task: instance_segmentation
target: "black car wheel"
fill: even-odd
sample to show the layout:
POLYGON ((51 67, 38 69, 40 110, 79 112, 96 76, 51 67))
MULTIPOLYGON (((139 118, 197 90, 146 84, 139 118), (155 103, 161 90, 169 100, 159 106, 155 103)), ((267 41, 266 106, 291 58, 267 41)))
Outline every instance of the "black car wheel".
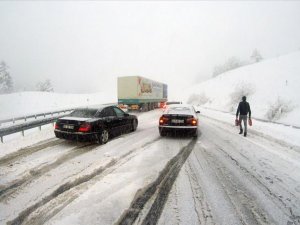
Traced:
POLYGON ((109 134, 107 130, 105 129, 103 129, 101 133, 98 137, 98 140, 100 144, 106 144, 107 143, 109 138, 109 134))
POLYGON ((197 137, 198 135, 198 129, 195 129, 193 132, 193 137, 197 137))
POLYGON ((135 118, 132 122, 132 127, 131 131, 135 131, 137 128, 137 121, 135 118))
POLYGON ((166 136, 166 131, 165 131, 161 128, 160 127, 159 132, 161 137, 162 137, 166 136))

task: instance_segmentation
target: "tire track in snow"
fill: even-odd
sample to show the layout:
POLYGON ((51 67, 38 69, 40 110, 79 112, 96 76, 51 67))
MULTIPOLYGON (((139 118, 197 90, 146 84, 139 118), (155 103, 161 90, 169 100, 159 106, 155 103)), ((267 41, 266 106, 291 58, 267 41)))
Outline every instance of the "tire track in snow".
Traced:
MULTIPOLYGON (((91 173, 87 175, 84 175, 72 181, 67 182, 61 185, 50 194, 50 195, 43 197, 43 199, 32 205, 27 208, 21 212, 19 214, 16 218, 6 223, 9 225, 30 224, 43 224, 49 219, 57 213, 68 204, 74 200, 78 196, 74 197, 71 193, 70 198, 62 203, 64 204, 59 207, 58 206, 54 206, 58 208, 53 212, 46 215, 47 216, 38 214, 28 220, 31 214, 39 209, 59 196, 74 188, 91 180, 97 176, 102 174, 109 169, 115 166, 119 166, 118 163, 121 165, 126 162, 132 158, 134 153, 147 146, 152 144, 160 139, 160 137, 150 141, 137 148, 135 148, 128 152, 122 155, 116 159, 113 159, 107 163, 107 164, 96 169, 91 173), (125 160, 124 162, 121 160, 125 160)), ((115 170, 116 168, 107 173, 107 175, 115 170)))
MULTIPOLYGON (((262 187, 266 190, 265 191, 266 195, 269 195, 272 199, 272 200, 277 207, 282 209, 282 211, 290 220, 286 223, 289 224, 300 224, 300 216, 296 215, 293 210, 293 207, 282 199, 283 198, 279 196, 270 189, 267 185, 254 175, 248 170, 244 167, 240 165, 240 164, 235 158, 231 156, 221 148, 220 147, 220 151, 223 151, 227 156, 231 160, 235 163, 237 167, 239 167, 241 171, 242 171, 246 174, 249 174, 254 180, 256 182, 262 187)), ((293 194, 289 192, 290 196, 293 196, 293 194)), ((290 200, 287 201, 291 201, 291 198, 290 200)), ((287 191, 289 190, 284 190, 287 191)))
MULTIPOLYGON (((207 151, 204 149, 205 158, 211 159, 211 166, 224 184, 224 186, 232 198, 235 204, 239 205, 239 202, 247 202, 247 204, 241 205, 247 210, 253 214, 253 216, 257 218, 258 222, 264 224, 275 223, 279 221, 286 221, 287 224, 300 224, 300 217, 293 211, 293 207, 299 214, 299 202, 294 194, 290 192, 283 183, 271 183, 265 179, 263 175, 265 168, 266 172, 273 174, 277 172, 276 168, 266 168, 263 166, 262 171, 257 172, 256 170, 261 168, 254 164, 259 159, 256 155, 254 159, 244 156, 239 146, 227 140, 212 141, 216 139, 211 139, 219 134, 211 130, 216 128, 210 127, 205 136, 205 141, 209 143, 210 147, 207 151), (273 209, 268 206, 273 204, 273 209), (287 195, 289 198, 282 197, 287 195)), ((255 143, 250 142, 253 147, 260 149, 263 148, 255 143)), ((222 127, 216 127, 222 130, 222 132, 229 132, 222 127)), ((243 210, 241 215, 245 218, 244 215, 245 210, 243 210)), ((245 148, 251 150, 249 146, 244 146, 245 148)), ((233 142, 235 140, 233 136, 232 138, 233 142)), ((264 153, 264 149, 262 149, 262 153, 264 153)))
POLYGON ((0 202, 4 201, 11 195, 20 188, 28 184, 34 180, 42 176, 42 175, 59 166, 65 162, 83 154, 84 154, 98 147, 98 145, 97 144, 89 143, 90 144, 86 144, 78 146, 74 148, 69 152, 63 155, 53 162, 42 167, 41 168, 31 169, 27 175, 21 178, 16 180, 5 186, 0 188, 0 202))
POLYGON ((213 216, 211 212, 211 209, 209 205, 199 182, 190 161, 188 160, 186 164, 186 176, 188 176, 188 178, 193 195, 193 199, 195 207, 194 209, 198 217, 198 220, 199 224, 215 224, 213 216))
MULTIPOLYGON (((235 219, 236 223, 240 222, 240 224, 269 224, 263 210, 257 206, 256 202, 254 201, 255 197, 249 194, 237 180, 235 180, 231 173, 227 171, 227 169, 223 162, 216 157, 212 153, 213 149, 208 149, 197 146, 197 149, 194 155, 198 166, 202 167, 204 171, 211 170, 210 175, 214 175, 210 179, 215 181, 212 185, 216 185, 216 189, 220 191, 218 194, 221 199, 219 204, 223 205, 222 201, 226 201, 227 207, 227 213, 232 215, 232 223, 235 219)), ((214 203, 209 202, 209 197, 208 199, 208 204, 215 204, 216 207, 216 202, 214 203)), ((195 164, 193 169, 196 174, 196 170, 195 164)), ((197 180, 201 180, 201 177, 198 176, 197 180)), ((214 215, 214 212, 211 213, 214 215)))
POLYGON ((156 224, 158 221, 168 197, 168 195, 172 188, 172 186, 176 179, 183 165, 193 149, 193 148, 196 143, 196 137, 189 142, 187 146, 183 147, 176 156, 175 156, 169 161, 156 180, 150 184, 146 187, 138 191, 136 195, 129 208, 127 209, 116 223, 116 225, 124 225, 133 224, 143 209, 146 204, 154 195, 155 199, 149 211, 141 224, 144 225, 156 224))
MULTIPOLYGON (((299 211, 300 203, 299 198, 293 193, 290 190, 286 185, 281 179, 276 176, 280 175, 283 178, 285 178, 285 174, 283 174, 279 171, 272 167, 272 164, 268 169, 266 163, 260 166, 269 170, 267 175, 262 174, 262 172, 259 173, 251 171, 250 169, 242 165, 237 159, 237 153, 246 158, 250 164, 252 160, 242 155, 240 151, 233 152, 228 150, 236 148, 233 143, 227 141, 227 152, 220 144, 214 143, 216 147, 225 157, 234 162, 239 169, 254 180, 259 186, 263 187, 266 195, 269 195, 276 206, 282 209, 285 214, 290 217, 290 224, 300 224, 300 209, 299 211), (278 182, 274 183, 271 177, 277 178, 278 182), (292 209, 295 208, 295 210, 292 209)), ((250 142, 251 144, 256 146, 262 148, 259 144, 254 142, 250 142)), ((223 130, 226 131, 223 127, 218 127, 223 130)), ((297 182, 295 179, 293 182, 297 182)))
MULTIPOLYGON (((287 148, 291 151, 293 151, 297 153, 300 153, 300 147, 295 145, 290 144, 285 141, 272 136, 266 134, 262 132, 252 129, 249 126, 248 128, 248 136, 250 135, 255 137, 255 138, 259 140, 264 139, 269 140, 267 141, 275 143, 278 145, 282 147, 287 148)), ((206 115, 201 115, 204 117, 209 120, 216 126, 233 134, 237 134, 235 133, 239 130, 237 128, 233 130, 233 125, 229 123, 206 115), (224 127, 219 125, 223 125, 227 127, 226 128, 225 130, 224 127)))
POLYGON ((45 148, 54 146, 60 144, 64 142, 64 140, 57 139, 55 138, 51 138, 46 141, 42 141, 36 144, 32 145, 28 147, 22 148, 17 151, 4 156, 1 158, 0 159, 0 166, 5 166, 10 164, 14 161, 32 154, 38 151, 45 149, 45 148))

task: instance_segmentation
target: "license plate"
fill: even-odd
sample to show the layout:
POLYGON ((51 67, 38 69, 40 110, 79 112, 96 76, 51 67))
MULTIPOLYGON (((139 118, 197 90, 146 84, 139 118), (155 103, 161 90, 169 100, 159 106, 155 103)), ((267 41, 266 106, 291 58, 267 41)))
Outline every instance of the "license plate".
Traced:
POLYGON ((74 129, 74 125, 63 125, 63 128, 68 129, 74 129))
POLYGON ((172 123, 184 123, 184 120, 176 119, 172 119, 172 123))

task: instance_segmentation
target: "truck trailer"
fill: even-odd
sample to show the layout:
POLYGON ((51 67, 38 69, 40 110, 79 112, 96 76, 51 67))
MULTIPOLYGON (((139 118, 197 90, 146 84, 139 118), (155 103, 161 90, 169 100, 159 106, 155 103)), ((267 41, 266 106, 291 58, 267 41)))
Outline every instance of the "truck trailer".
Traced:
POLYGON ((161 107, 166 104, 168 91, 167 89, 167 85, 159 82, 148 79, 144 77, 138 76, 125 76, 123 77, 118 77, 118 101, 119 107, 124 108, 122 107, 127 106, 129 111, 130 110, 148 111, 156 108, 161 107))

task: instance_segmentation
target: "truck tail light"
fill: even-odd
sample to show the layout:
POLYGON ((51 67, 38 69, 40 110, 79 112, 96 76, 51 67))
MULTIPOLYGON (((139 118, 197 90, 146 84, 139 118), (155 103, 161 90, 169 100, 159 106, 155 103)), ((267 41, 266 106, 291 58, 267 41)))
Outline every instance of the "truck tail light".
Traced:
POLYGON ((167 123, 169 120, 167 117, 161 116, 159 120, 159 125, 163 125, 167 123))
POLYGON ((89 132, 91 129, 91 125, 87 123, 85 123, 81 125, 80 126, 78 131, 81 132, 89 132))
POLYGON ((59 129, 59 127, 57 123, 55 123, 54 128, 55 129, 59 129))

